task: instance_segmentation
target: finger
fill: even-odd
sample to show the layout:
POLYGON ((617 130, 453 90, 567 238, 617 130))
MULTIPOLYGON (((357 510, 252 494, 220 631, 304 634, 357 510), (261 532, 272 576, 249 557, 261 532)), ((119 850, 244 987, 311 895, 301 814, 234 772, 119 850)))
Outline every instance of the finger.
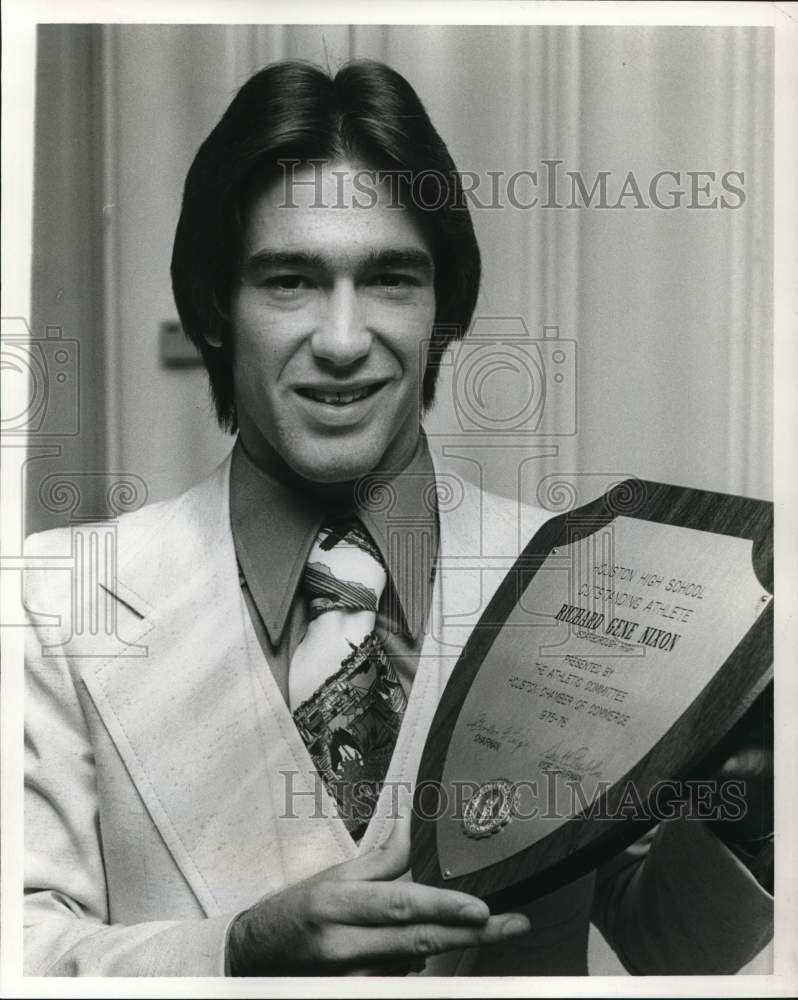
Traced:
POLYGON ((435 923, 474 926, 484 925, 490 917, 489 907, 478 898, 459 891, 436 888, 407 881, 388 882, 342 882, 327 887, 320 902, 323 919, 350 925, 386 925, 420 923, 435 923))
POLYGON ((522 914, 506 914, 498 917, 492 917, 481 927, 460 927, 432 923, 383 927, 338 927, 335 932, 328 935, 326 945, 327 953, 322 958, 348 967, 369 968, 379 967, 386 962, 423 959, 448 951, 493 944, 530 932, 530 923, 522 914))
POLYGON ((757 746, 748 745, 739 747, 723 764, 719 771, 720 779, 727 779, 756 780, 762 778, 769 778, 773 764, 773 755, 770 751, 757 746))

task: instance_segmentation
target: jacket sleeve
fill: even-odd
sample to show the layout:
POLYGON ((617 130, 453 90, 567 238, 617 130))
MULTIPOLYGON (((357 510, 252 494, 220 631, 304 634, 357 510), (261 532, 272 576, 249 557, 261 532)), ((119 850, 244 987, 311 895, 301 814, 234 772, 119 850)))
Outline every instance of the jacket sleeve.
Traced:
MULTIPOLYGON (((95 976, 224 976, 226 934, 233 914, 204 919, 147 922, 129 926, 110 925, 98 813, 92 744, 67 660, 61 651, 49 650, 53 655, 42 656, 42 641, 54 643, 54 625, 31 624, 26 631, 25 771, 25 847, 24 964, 26 975, 95 976)), ((47 571, 27 572, 26 607, 49 612, 53 607, 47 596, 47 571)))
POLYGON ((700 821, 681 818, 663 822, 646 837, 598 869, 593 921, 631 974, 660 975, 687 974, 735 974, 771 940, 773 927, 773 900, 739 859, 700 821))

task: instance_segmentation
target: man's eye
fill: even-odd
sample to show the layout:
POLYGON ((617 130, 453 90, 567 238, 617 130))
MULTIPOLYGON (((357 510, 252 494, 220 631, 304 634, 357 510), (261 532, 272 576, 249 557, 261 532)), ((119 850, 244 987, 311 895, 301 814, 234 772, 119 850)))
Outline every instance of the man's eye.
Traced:
POLYGON ((308 279, 301 275, 293 274, 287 274, 273 276, 265 280, 261 285, 277 295, 291 296, 311 287, 311 283, 308 279))
POLYGON ((376 274, 372 280, 377 287, 388 290, 395 290, 406 289, 417 284, 417 282, 411 275, 397 273, 376 274))

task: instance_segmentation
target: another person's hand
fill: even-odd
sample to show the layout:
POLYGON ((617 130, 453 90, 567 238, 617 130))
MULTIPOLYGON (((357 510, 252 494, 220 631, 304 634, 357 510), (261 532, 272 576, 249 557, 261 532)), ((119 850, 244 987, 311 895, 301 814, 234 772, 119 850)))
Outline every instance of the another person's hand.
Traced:
POLYGON ((426 958, 446 951, 494 943, 530 931, 528 919, 519 913, 490 916, 486 903, 464 893, 421 885, 406 880, 394 881, 409 868, 409 843, 402 827, 397 827, 383 845, 356 859, 331 868, 256 903, 237 917, 229 930, 228 955, 231 976, 286 975, 335 975, 350 974, 399 975, 422 969, 426 958))
POLYGON ((772 683, 755 702, 728 736, 728 755, 713 775, 718 782, 733 781, 739 784, 746 809, 739 818, 719 818, 709 821, 708 825, 747 866, 768 889, 772 887, 774 810, 773 784, 774 764, 773 723, 773 688, 772 683))

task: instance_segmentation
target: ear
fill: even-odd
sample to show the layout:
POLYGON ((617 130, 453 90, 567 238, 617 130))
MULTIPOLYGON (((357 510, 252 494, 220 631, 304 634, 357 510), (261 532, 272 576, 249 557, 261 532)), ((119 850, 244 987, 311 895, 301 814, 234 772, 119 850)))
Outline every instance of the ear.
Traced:
POLYGON ((211 294, 211 301, 212 309, 206 325, 206 329, 203 334, 203 338, 208 344, 217 349, 223 347, 223 337, 221 331, 224 324, 229 324, 230 320, 227 310, 223 308, 215 288, 211 294))

